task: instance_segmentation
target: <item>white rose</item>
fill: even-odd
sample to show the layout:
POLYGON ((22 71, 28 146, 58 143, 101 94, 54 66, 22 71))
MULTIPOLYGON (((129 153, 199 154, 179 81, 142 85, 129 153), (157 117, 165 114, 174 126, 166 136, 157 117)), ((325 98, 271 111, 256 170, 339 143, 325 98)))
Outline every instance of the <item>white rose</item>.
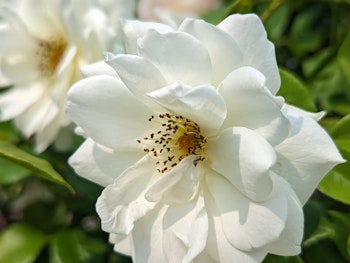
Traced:
POLYGON ((303 219, 302 206, 310 196, 323 176, 335 165, 343 161, 331 139, 313 118, 319 117, 285 104, 283 98, 276 96, 280 83, 273 44, 268 41, 262 23, 256 15, 231 15, 216 27, 200 20, 186 19, 176 32, 167 26, 130 21, 124 23, 127 49, 131 54, 113 56, 109 54, 106 59, 108 65, 97 64, 89 68, 89 77, 75 84, 69 94, 67 113, 80 128, 87 139, 70 159, 70 163, 78 174, 105 187, 96 204, 96 209, 102 220, 102 229, 110 234, 110 239, 116 251, 131 256, 135 262, 260 262, 269 253, 281 255, 294 255, 299 253, 303 232, 303 219))
MULTIPOLYGON (((114 39, 118 30, 119 23, 111 23, 109 13, 95 1, 23 0, 13 2, 8 6, 3 6, 0 10, 1 23, 0 30, 1 71, 9 82, 13 83, 14 87, 0 95, 0 121, 14 119, 17 127, 26 137, 35 136, 35 150, 41 152, 57 139, 60 132, 64 133, 66 129, 71 130, 71 122, 66 116, 64 112, 68 90, 73 83, 81 78, 79 67, 102 59, 104 50, 112 51, 116 50, 114 39)), ((59 147, 65 148, 61 141, 59 147)))

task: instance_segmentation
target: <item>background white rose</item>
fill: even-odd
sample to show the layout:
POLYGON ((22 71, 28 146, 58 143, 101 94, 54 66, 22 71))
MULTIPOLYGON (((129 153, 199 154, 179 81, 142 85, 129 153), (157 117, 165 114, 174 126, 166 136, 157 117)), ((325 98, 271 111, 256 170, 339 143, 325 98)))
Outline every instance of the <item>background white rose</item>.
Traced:
POLYGON ((41 152, 55 141, 58 148, 67 150, 67 137, 72 131, 71 121, 64 114, 67 91, 74 82, 81 78, 80 67, 102 59, 104 51, 120 52, 123 48, 120 39, 119 23, 118 19, 122 17, 130 17, 132 10, 124 7, 120 13, 117 6, 107 9, 96 1, 38 1, 24 0, 13 2, 0 8, 1 25, 0 33, 1 69, 4 76, 15 86, 0 95, 0 120, 4 121, 14 119, 15 125, 26 138, 34 136, 36 152, 41 152))

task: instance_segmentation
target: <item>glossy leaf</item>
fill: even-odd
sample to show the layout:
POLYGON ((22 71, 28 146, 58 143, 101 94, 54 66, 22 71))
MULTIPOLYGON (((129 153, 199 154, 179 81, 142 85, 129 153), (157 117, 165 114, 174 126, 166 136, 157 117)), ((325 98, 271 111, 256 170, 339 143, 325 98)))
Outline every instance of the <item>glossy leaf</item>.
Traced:
POLYGON ((107 246, 102 240, 94 239, 85 235, 82 231, 78 230, 63 230, 56 234, 53 238, 49 246, 50 248, 50 263, 68 263, 91 262, 102 262, 97 260, 100 255, 106 250, 107 246))
POLYGON ((21 263, 30 263, 35 261, 46 242, 46 238, 44 234, 36 229, 28 225, 23 223, 18 223, 20 224, 13 225, 9 227, 0 233, 0 263, 8 263, 12 262, 21 263))
POLYGON ((1 166, 0 173, 0 185, 6 185, 13 184, 28 176, 31 172, 29 170, 22 167, 14 164, 4 159, 0 159, 0 168, 1 166))
MULTIPOLYGON (((348 162, 341 164, 337 166, 323 179, 318 187, 318 190, 334 199, 344 203, 350 205, 350 173, 349 175, 350 167, 350 162, 348 162)), ((347 160, 350 160, 350 148, 350 140, 345 140, 342 144, 340 140, 337 140, 338 147, 341 151, 343 158, 347 160)))
POLYGON ((50 163, 43 159, 34 156, 27 153, 16 147, 10 143, 5 141, 0 141, 0 157, 28 169, 34 173, 34 174, 39 176, 45 179, 64 186, 70 190, 70 191, 74 192, 73 188, 61 177, 61 175, 54 170, 50 163))
POLYGON ((0 125, 0 140, 4 140, 8 141, 17 142, 19 139, 19 135, 14 128, 12 123, 9 121, 7 122, 1 122, 0 125))
POLYGON ((286 70, 280 68, 281 82, 281 87, 277 95, 283 96, 288 104, 290 104, 301 108, 305 110, 311 111, 315 111, 316 109, 311 96, 306 88, 300 80, 295 76, 286 70))
POLYGON ((338 55, 337 58, 341 68, 346 76, 349 83, 350 83, 350 33, 349 33, 343 42, 343 43, 339 49, 338 55))
MULTIPOLYGON (((344 138, 346 139, 350 139, 350 114, 348 114, 348 115, 341 119, 332 130, 331 133, 332 137, 336 139, 340 139, 344 138)), ((350 153, 350 150, 349 151, 350 153)))
POLYGON ((350 256, 347 249, 347 244, 350 234, 350 214, 345 214, 335 211, 329 211, 329 217, 322 219, 317 229, 311 238, 304 242, 304 246, 307 247, 311 245, 315 244, 321 240, 328 239, 332 240, 335 244, 342 255, 346 260, 350 260, 350 256))

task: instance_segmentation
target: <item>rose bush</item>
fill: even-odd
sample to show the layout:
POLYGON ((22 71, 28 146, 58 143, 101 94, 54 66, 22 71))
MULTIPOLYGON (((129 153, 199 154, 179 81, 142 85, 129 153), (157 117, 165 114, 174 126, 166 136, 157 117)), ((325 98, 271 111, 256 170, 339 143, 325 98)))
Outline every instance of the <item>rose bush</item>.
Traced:
POLYGON ((96 64, 88 67, 88 77, 75 84, 69 92, 67 112, 87 139, 70 159, 70 163, 78 174, 105 187, 95 206, 102 222, 102 229, 108 233, 116 251, 131 256, 135 262, 260 262, 269 253, 281 255, 294 255, 299 253, 303 232, 303 215, 302 208, 322 178, 330 169, 343 160, 330 137, 316 122, 323 114, 312 114, 288 105, 276 93, 281 85, 273 44, 268 41, 265 30, 259 18, 252 15, 231 15, 216 26, 194 19, 186 19, 176 31, 167 26, 133 21, 124 22, 127 55, 106 55, 106 64, 96 64))

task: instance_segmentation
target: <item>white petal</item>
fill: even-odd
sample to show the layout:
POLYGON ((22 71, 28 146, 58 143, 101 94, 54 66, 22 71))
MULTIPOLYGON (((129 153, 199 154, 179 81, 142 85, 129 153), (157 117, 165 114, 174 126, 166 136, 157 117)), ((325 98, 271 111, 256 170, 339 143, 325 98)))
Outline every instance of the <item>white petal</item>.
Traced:
MULTIPOLYGON (((267 250, 262 248, 263 249, 254 249, 251 251, 244 251, 239 249, 231 243, 228 239, 224 230, 225 225, 223 223, 221 216, 222 211, 220 209, 213 196, 210 192, 205 192, 205 202, 208 215, 209 223, 209 230, 208 234, 206 251, 212 259, 215 259, 215 262, 226 263, 231 263, 233 259, 235 262, 250 263, 254 263, 261 262, 267 254, 267 250)), ((229 222, 228 228, 230 228, 234 235, 235 231, 243 226, 233 227, 233 222, 229 222)), ((237 200, 229 198, 231 194, 225 197, 225 202, 229 201, 234 202, 237 200)), ((227 182, 221 182, 225 186, 230 184, 227 182)), ((248 204, 242 204, 243 207, 248 204)), ((255 233, 254 236, 258 235, 258 233, 255 233)), ((246 210, 249 207, 245 207, 246 210)), ((217 189, 220 191, 222 189, 217 189)), ((239 223, 239 217, 238 220, 239 223)))
POLYGON ((300 111, 296 111, 290 107, 286 107, 282 110, 291 123, 291 135, 284 141, 275 147, 278 154, 277 164, 274 171, 285 178, 290 183, 297 194, 302 204, 305 204, 323 177, 336 165, 344 161, 329 135, 320 127, 316 121, 307 115, 302 115, 300 111))
MULTIPOLYGON (((59 152, 68 152, 72 149, 74 136, 74 131, 75 125, 72 123, 60 127, 58 134, 55 136, 54 141, 54 148, 59 152)), ((39 133, 36 137, 40 138, 39 133)), ((49 145, 48 143, 47 147, 49 145)))
POLYGON ((15 123, 18 129, 27 137, 29 137, 35 133, 41 130, 52 122, 59 113, 59 107, 51 98, 46 95, 36 102, 28 109, 22 114, 15 119, 15 123))
POLYGON ((5 57, 2 63, 2 70, 3 74, 15 84, 20 85, 27 85, 31 82, 42 81, 44 85, 48 85, 45 83, 45 79, 41 79, 40 72, 37 66, 38 61, 36 57, 31 54, 33 51, 31 50, 29 54, 25 53, 19 53, 13 56, 5 57))
MULTIPOLYGON (((48 146, 54 142, 58 135, 62 127, 61 124, 61 114, 63 113, 59 113, 52 119, 43 126, 40 130, 36 132, 34 144, 35 144, 35 152, 40 153, 47 149, 48 146)), ((62 111, 64 109, 58 109, 62 111)))
POLYGON ((32 51, 36 48, 36 43, 33 37, 31 36, 22 20, 18 15, 17 12, 12 9, 5 6, 1 6, 0 13, 0 20, 2 24, 0 26, 0 35, 1 39, 0 43, 0 47, 3 56, 6 55, 5 57, 20 53, 22 51, 32 51))
POLYGON ((139 54, 144 57, 154 64, 162 73, 168 83, 172 83, 179 80, 189 85, 193 86, 207 84, 211 84, 212 80, 211 64, 208 52, 199 40, 196 39, 188 34, 182 32, 172 33, 168 33, 163 35, 155 31, 149 31, 144 38, 139 41, 139 54))
POLYGON ((272 189, 272 181, 270 175, 270 169, 275 163, 276 159, 276 155, 273 148, 260 136, 256 133, 243 127, 235 127, 224 130, 220 136, 215 140, 210 140, 206 149, 206 154, 209 160, 213 169, 228 179, 240 191, 249 198, 255 201, 262 201, 268 199, 272 189))
POLYGON ((213 85, 216 86, 232 71, 237 68, 241 66, 243 62, 243 57, 240 48, 234 40, 229 34, 217 27, 201 20, 190 19, 186 19, 180 26, 179 31, 183 31, 188 33, 192 35, 204 44, 207 49, 208 49, 211 61, 213 72, 213 85))
POLYGON ((197 200, 193 200, 193 202, 176 206, 170 206, 167 210, 164 216, 163 226, 164 230, 163 246, 164 252, 169 262, 181 262, 186 263, 190 262, 202 252, 206 245, 208 229, 208 220, 204 204, 203 196, 199 195, 197 200))
POLYGON ((267 38, 267 35, 263 25, 259 17, 254 14, 241 15, 237 14, 228 17, 217 26, 229 34, 230 34, 239 46, 243 55, 243 65, 254 67, 264 74, 266 78, 266 87, 270 90, 272 94, 276 94, 280 86, 281 82, 277 65, 274 46, 267 38))
POLYGON ((152 171, 156 171, 155 164, 147 155, 134 165, 130 167, 119 177, 114 182, 114 184, 108 185, 103 191, 96 204, 96 210, 101 219, 102 229, 107 232, 128 235, 132 230, 135 222, 149 212, 154 207, 156 203, 152 203, 146 200, 144 196, 154 176, 152 171))
POLYGON ((285 227, 285 223, 288 213, 288 208, 286 194, 282 189, 278 188, 278 184, 275 184, 269 200, 257 203, 251 201, 240 193, 232 184, 223 177, 213 172, 205 177, 207 187, 208 187, 213 204, 208 204, 215 206, 216 212, 213 217, 220 217, 222 225, 222 229, 228 242, 236 248, 245 251, 252 251, 263 249, 272 242, 276 241, 285 227))
POLYGON ((108 65, 105 61, 100 61, 92 64, 82 66, 80 69, 80 70, 82 74, 85 78, 97 75, 107 75, 118 78, 118 75, 112 67, 108 65))
POLYGON ((299 112, 301 116, 302 115, 306 115, 318 122, 319 121, 325 116, 327 112, 323 111, 322 111, 315 113, 306 111, 302 109, 286 103, 283 105, 283 109, 290 109, 295 112, 299 112))
POLYGON ((55 5, 58 3, 54 1, 36 0, 29 0, 25 1, 21 1, 20 7, 18 7, 21 17, 31 33, 35 36, 40 39, 47 39, 48 37, 52 37, 55 33, 59 32, 60 35, 64 35, 61 31, 60 23, 58 22, 58 18, 57 11, 61 9, 63 5, 55 5))
POLYGON ((167 85, 167 84, 160 71, 150 62, 144 58, 134 55, 126 55, 120 54, 113 57, 109 56, 106 61, 118 74, 129 90, 134 94, 140 98, 145 99, 146 94, 154 90, 159 89, 167 85))
POLYGON ((136 140, 148 133, 147 125, 149 125, 148 118, 153 114, 150 110, 136 98, 129 91, 119 79, 104 75, 105 76, 95 76, 79 81, 70 89, 68 97, 67 113, 75 123, 83 129, 87 136, 91 138, 98 143, 116 150, 126 149, 139 148, 136 140))
POLYGON ((166 206, 157 206, 136 222, 135 221, 135 226, 132 232, 133 242, 135 248, 133 256, 133 262, 138 263, 143 263, 148 262, 150 263, 167 262, 163 249, 163 218, 167 208, 166 206))
POLYGON ((172 28, 166 25, 160 23, 148 22, 143 22, 135 20, 124 20, 122 21, 123 31, 126 37, 125 38, 125 42, 126 50, 128 54, 138 54, 137 42, 139 38, 143 37, 146 33, 148 31, 152 29, 158 31, 158 32, 163 34, 174 31, 172 28))
POLYGON ((193 262, 196 263, 214 263, 219 262, 215 260, 209 255, 207 250, 203 250, 202 253, 201 253, 195 258, 193 262))
POLYGON ((0 98, 0 110, 1 108, 0 118, 2 121, 11 119, 21 114, 25 111, 39 99, 43 94, 45 90, 45 87, 38 83, 33 83, 33 85, 23 86, 17 86, 13 88, 8 91, 1 93, 0 98))
POLYGON ((196 196, 198 189, 201 177, 201 171, 200 167, 194 166, 193 162, 199 157, 194 155, 193 155, 188 157, 183 160, 174 168, 165 174, 157 181, 150 187, 146 194, 146 199, 152 202, 156 202, 161 201, 167 204, 182 204, 190 201, 196 196))
POLYGON ((169 109, 173 114, 181 115, 197 123, 206 136, 214 134, 218 131, 226 117, 226 107, 225 102, 221 95, 211 86, 204 86, 190 87, 186 86, 180 82, 177 82, 172 85, 149 93, 149 95, 165 108, 169 109))
POLYGON ((227 108, 227 117, 223 127, 242 126, 254 130, 264 137, 266 139, 273 145, 281 142, 288 136, 289 130, 289 122, 280 111, 284 102, 283 98, 274 96, 264 87, 265 80, 264 76, 258 71, 249 67, 244 67, 236 70, 229 74, 227 78, 222 82, 219 88, 219 91, 225 99, 227 108))
POLYGON ((74 169, 77 174, 91 181, 106 187, 107 185, 112 184, 115 179, 127 168, 141 159, 143 152, 133 151, 128 152, 124 151, 114 151, 105 147, 100 146, 88 138, 69 159, 69 163, 74 169))
POLYGON ((127 235, 122 235, 111 233, 110 232, 109 238, 109 242, 113 244, 114 246, 114 250, 119 253, 130 256, 132 255, 133 247, 132 239, 131 234, 127 235))
POLYGON ((285 256, 290 256, 299 254, 301 251, 301 244, 303 236, 304 228, 304 218, 302 206, 299 200, 294 191, 291 187, 284 179, 279 176, 273 175, 274 181, 277 187, 281 188, 286 194, 288 202, 288 215, 287 219, 285 223, 285 227, 277 241, 269 245, 268 249, 270 253, 285 256))

